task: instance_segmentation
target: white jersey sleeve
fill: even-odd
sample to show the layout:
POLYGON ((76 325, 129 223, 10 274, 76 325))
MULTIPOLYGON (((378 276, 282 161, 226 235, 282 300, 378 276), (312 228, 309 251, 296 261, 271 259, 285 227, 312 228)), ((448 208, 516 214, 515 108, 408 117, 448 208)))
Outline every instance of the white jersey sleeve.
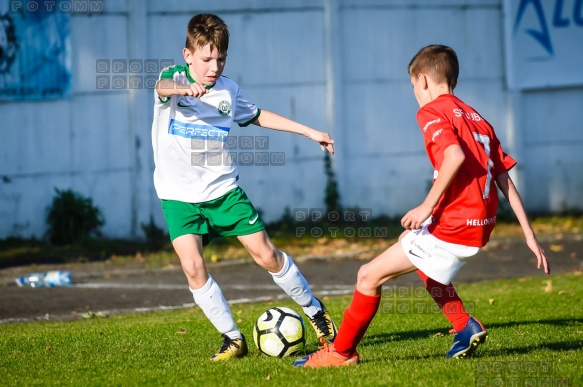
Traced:
POLYGON ((234 121, 238 123, 242 127, 247 126, 257 119, 260 113, 260 110, 256 108, 254 104, 245 99, 239 87, 237 92, 235 108, 234 109, 234 121))

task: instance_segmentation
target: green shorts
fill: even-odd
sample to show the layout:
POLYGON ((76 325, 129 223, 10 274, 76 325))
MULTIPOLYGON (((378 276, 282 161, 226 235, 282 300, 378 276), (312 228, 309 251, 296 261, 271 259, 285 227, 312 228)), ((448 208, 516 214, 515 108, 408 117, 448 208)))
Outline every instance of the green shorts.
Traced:
POLYGON ((173 200, 162 200, 162 207, 167 224, 171 240, 183 235, 192 234, 203 235, 203 244, 207 244, 216 236, 237 236, 248 235, 265 229, 265 225, 261 219, 258 212, 252 204, 243 190, 238 187, 218 198, 207 202, 195 203, 189 203, 173 200))

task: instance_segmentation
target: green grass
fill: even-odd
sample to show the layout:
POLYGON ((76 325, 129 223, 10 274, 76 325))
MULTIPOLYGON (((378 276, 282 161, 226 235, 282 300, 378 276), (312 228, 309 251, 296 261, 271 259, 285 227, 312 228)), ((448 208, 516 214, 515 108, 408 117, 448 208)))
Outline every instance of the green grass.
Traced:
MULTIPOLYGON (((386 293, 379 310, 359 348, 363 362, 360 366, 337 369, 299 369, 291 366, 291 359, 268 358, 260 354, 252 342, 252 326, 256 318, 273 303, 234 305, 233 312, 243 333, 250 339, 250 354, 245 358, 218 364, 210 363, 209 357, 220 345, 220 338, 198 308, 184 310, 112 316, 108 318, 65 322, 44 322, 0 325, 0 384, 7 386, 40 385, 153 385, 166 386, 199 385, 212 386, 283 385, 298 386, 313 385, 332 386, 375 385, 430 386, 505 385, 560 385, 577 386, 583 384, 583 330, 582 277, 576 273, 557 276, 487 282, 460 286, 458 290, 465 303, 489 329, 490 337, 471 360, 446 360, 444 356, 452 342, 447 321, 438 313, 391 313, 389 305, 396 300, 386 293), (552 281, 552 292, 544 292, 548 280, 552 281), (546 378, 551 378, 552 384, 545 384, 546 378)), ((350 301, 350 296, 326 299, 327 306, 338 322, 350 301)), ((314 332, 308 327, 308 352, 317 349, 314 332)), ((430 301, 425 298, 413 299, 398 299, 400 303, 430 301)), ((300 309, 291 302, 277 302, 278 305, 300 309)))

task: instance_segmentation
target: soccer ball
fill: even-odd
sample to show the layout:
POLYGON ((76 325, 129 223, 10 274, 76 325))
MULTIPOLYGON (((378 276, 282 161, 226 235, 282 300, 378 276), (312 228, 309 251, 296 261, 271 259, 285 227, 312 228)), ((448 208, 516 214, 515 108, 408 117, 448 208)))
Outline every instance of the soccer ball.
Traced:
POLYGON ((293 310, 286 307, 275 307, 267 310, 256 321, 253 332, 254 341, 259 351, 268 356, 281 358, 292 355, 303 349, 305 345, 305 327, 302 317, 293 310))

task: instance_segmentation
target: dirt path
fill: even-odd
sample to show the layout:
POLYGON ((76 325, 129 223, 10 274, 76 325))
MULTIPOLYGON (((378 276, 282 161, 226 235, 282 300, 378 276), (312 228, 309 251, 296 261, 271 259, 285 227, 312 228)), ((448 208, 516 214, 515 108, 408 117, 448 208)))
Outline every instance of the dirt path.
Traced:
MULTIPOLYGON (((36 266, 33 271, 65 269, 71 270, 75 282, 74 286, 57 288, 19 288, 13 279, 32 270, 28 267, 22 267, 0 270, 0 324, 20 321, 81 319, 80 314, 90 311, 108 314, 189 307, 193 305, 192 297, 187 287, 184 275, 179 268, 148 270, 137 265, 120 267, 99 264, 36 266)), ((456 279, 456 283, 467 283, 491 279, 537 276, 544 280, 552 279, 536 269, 534 257, 521 238, 495 239, 462 269, 456 279)), ((249 261, 209 264, 209 270, 222 288, 226 298, 231 303, 253 302, 287 297, 273 282, 268 273, 249 261)), ((299 267, 308 280, 317 296, 351 294, 359 267, 367 261, 348 257, 324 257, 307 259, 303 257, 295 257, 299 267)), ((553 274, 583 270, 583 234, 573 235, 540 238, 542 243, 550 258, 553 274)), ((391 281, 390 286, 418 286, 422 283, 415 274, 410 274, 391 281)))

